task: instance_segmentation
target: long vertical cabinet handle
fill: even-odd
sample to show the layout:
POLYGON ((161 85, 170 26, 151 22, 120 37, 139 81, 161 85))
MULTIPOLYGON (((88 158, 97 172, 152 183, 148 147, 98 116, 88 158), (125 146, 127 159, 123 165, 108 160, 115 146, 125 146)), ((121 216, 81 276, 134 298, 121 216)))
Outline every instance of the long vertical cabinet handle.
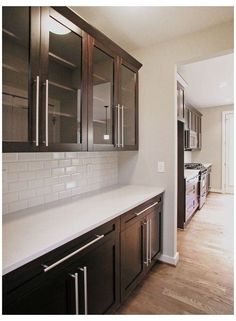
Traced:
POLYGON ((151 244, 152 246, 151 241, 151 227, 152 229, 151 219, 149 219, 149 261, 151 264, 152 256, 152 249, 151 244))
POLYGON ((71 278, 72 277, 74 278, 75 294, 75 314, 78 315, 79 313, 79 296, 78 281, 78 273, 74 273, 76 274, 71 274, 71 278))
MULTIPOLYGON (((147 250, 147 246, 146 248, 146 258, 144 260, 144 264, 148 266, 148 259, 147 250)), ((146 226, 146 242, 147 240, 147 221, 146 221, 142 224, 146 226)))
POLYGON ((117 141, 117 147, 120 147, 120 106, 118 103, 117 108, 117 116, 118 114, 117 121, 117 138, 118 136, 117 141))
POLYGON ((36 78, 36 146, 39 146, 39 75, 37 75, 36 78))
POLYGON ((148 220, 144 223, 146 226, 146 259, 144 263, 148 266, 149 264, 149 222, 148 220))
POLYGON ((124 145, 124 107, 122 104, 121 111, 121 119, 122 117, 121 122, 122 126, 121 133, 121 145, 123 149, 124 145))
POLYGON ((45 100, 46 107, 46 111, 45 115, 46 113, 45 126, 45 132, 46 130, 45 137, 45 142, 47 147, 48 145, 48 110, 49 106, 48 101, 48 78, 46 81, 46 102, 45 100))
POLYGON ((84 267, 79 269, 82 271, 83 271, 84 275, 84 314, 87 315, 88 313, 88 305, 87 290, 87 268, 85 265, 84 267))

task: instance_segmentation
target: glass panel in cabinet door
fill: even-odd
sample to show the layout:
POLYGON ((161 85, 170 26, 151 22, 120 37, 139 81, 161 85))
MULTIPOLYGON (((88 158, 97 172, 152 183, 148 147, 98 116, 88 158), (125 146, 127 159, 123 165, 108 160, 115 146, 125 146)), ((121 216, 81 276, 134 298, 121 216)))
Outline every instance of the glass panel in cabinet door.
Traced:
POLYGON ((99 49, 95 47, 93 54, 93 140, 94 144, 113 144, 113 114, 114 80, 114 59, 110 56, 99 49))
POLYGON ((77 144, 81 143, 81 95, 82 73, 82 38, 77 34, 73 32, 52 18, 50 18, 49 29, 49 55, 48 78, 49 83, 48 96, 48 136, 49 144, 64 143, 77 144))
POLYGON ((30 18, 29 20, 30 12, 29 7, 3 7, 2 12, 2 44, 3 48, 2 55, 2 102, 3 114, 2 118, 3 122, 3 130, 2 134, 4 142, 28 142, 28 129, 29 107, 28 83, 29 73, 29 52, 30 18))
POLYGON ((136 144, 135 135, 135 116, 136 102, 135 95, 136 73, 131 70, 125 66, 121 64, 121 87, 120 92, 121 104, 123 107, 123 119, 122 123, 123 139, 122 145, 128 145, 132 146, 136 144))

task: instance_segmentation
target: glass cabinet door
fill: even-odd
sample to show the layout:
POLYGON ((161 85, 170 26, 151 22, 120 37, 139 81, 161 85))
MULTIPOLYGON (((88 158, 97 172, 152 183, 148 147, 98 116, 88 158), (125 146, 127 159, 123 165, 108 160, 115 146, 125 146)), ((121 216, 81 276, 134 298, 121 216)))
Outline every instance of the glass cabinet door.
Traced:
POLYGON ((137 114, 137 110, 136 108, 137 104, 136 89, 137 73, 126 66, 122 64, 120 68, 120 93, 121 115, 121 143, 122 147, 132 146, 131 148, 137 145, 137 139, 136 135, 137 127, 137 120, 136 118, 137 114))
POLYGON ((111 144, 114 149, 113 143, 114 145, 114 58, 108 54, 97 47, 93 47, 92 66, 92 117, 93 139, 93 145, 96 150, 96 145, 104 145, 111 146, 111 144))
MULTIPOLYGON (((30 53, 35 55, 34 48, 30 48, 31 44, 30 42, 33 23, 32 19, 30 17, 33 11, 28 7, 2 7, 2 44, 3 48, 2 53, 2 108, 3 112, 2 119, 2 134, 3 142, 8 143, 25 144, 32 140, 31 135, 31 126, 29 126, 33 113, 32 110, 33 108, 30 93, 29 79, 33 76, 33 67, 31 62, 31 69, 30 66, 30 53)), ((34 17, 36 22, 36 17, 34 17)))
POLYGON ((77 144, 81 143, 81 95, 82 73, 82 40, 81 36, 73 32, 69 29, 50 17, 49 28, 49 54, 48 77, 48 144, 77 144))

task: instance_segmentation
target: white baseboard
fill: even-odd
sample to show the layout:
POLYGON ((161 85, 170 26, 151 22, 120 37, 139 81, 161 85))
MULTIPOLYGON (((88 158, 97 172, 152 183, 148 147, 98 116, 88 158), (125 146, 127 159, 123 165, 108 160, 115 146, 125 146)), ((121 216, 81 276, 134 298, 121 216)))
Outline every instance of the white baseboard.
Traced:
POLYGON ((212 188, 208 191, 212 192, 217 193, 224 193, 222 189, 215 189, 212 188))
POLYGON ((171 265, 176 266, 179 260, 179 252, 176 252, 175 256, 173 257, 171 257, 167 255, 162 254, 158 259, 159 260, 162 262, 167 263, 171 265))

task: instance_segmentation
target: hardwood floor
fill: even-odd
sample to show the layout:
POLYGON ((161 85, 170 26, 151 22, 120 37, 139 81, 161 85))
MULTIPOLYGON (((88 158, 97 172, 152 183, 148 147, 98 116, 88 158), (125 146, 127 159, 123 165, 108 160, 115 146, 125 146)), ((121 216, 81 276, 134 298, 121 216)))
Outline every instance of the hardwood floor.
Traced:
POLYGON ((201 210, 197 212, 185 231, 178 230, 178 250, 180 254, 180 260, 177 266, 173 267, 162 263, 155 265, 142 283, 138 286, 127 300, 120 308, 116 314, 228 314, 233 314, 233 230, 234 226, 233 221, 233 196, 213 193, 210 193, 204 206, 201 210))

